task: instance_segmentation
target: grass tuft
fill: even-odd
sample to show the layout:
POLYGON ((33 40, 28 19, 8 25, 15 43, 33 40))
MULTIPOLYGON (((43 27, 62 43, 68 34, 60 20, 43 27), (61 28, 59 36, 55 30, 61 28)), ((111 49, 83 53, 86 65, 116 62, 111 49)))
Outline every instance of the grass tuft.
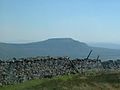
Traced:
POLYGON ((70 75, 58 76, 50 79, 48 78, 43 79, 39 79, 27 81, 23 83, 14 85, 9 85, 1 87, 0 86, 0 90, 120 90, 120 73, 112 73, 110 74, 106 74, 94 75, 84 76, 76 74, 74 75, 70 75))

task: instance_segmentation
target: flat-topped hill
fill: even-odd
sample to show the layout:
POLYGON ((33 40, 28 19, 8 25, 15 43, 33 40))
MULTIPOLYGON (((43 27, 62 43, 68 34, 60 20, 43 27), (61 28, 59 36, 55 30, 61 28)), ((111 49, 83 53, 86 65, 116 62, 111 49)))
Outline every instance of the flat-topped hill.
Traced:
POLYGON ((20 57, 24 57, 41 56, 49 56, 47 55, 54 56, 69 56, 73 58, 85 58, 91 49, 93 50, 93 53, 91 54, 91 58, 96 58, 98 54, 99 56, 100 54, 100 58, 103 59, 115 59, 120 58, 120 50, 110 49, 102 48, 92 47, 88 45, 85 43, 71 39, 72 38, 52 38, 54 39, 49 39, 44 41, 36 42, 24 44, 14 44, 4 43, 0 43, 0 58, 5 58, 3 59, 7 58, 20 57))

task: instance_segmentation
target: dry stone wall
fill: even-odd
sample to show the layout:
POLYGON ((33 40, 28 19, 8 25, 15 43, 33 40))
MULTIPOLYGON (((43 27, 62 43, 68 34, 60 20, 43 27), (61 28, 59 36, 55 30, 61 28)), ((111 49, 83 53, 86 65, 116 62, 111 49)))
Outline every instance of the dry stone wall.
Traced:
POLYGON ((0 60, 0 85, 4 85, 20 83, 29 80, 39 78, 50 78, 54 76, 69 74, 80 73, 86 72, 90 70, 94 70, 98 71, 105 70, 115 70, 120 69, 120 60, 113 61, 111 60, 103 62, 100 61, 102 60, 95 60, 87 59, 89 60, 81 59, 76 59, 72 60, 67 57, 52 57, 46 56, 48 57, 42 57, 20 58, 19 59, 13 58, 12 60, 8 61, 4 61, 0 60), (79 72, 76 72, 77 71, 79 72))

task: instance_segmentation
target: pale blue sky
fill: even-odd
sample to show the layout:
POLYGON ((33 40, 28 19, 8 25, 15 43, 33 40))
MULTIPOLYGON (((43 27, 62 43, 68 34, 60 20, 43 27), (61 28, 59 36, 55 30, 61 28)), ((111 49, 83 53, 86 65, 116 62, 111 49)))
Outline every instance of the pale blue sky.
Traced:
POLYGON ((44 40, 49 38, 62 37, 60 38, 69 37, 80 41, 87 42, 105 42, 116 43, 120 43, 120 0, 0 0, 0 42, 20 42, 18 43, 25 42, 32 42, 44 40))

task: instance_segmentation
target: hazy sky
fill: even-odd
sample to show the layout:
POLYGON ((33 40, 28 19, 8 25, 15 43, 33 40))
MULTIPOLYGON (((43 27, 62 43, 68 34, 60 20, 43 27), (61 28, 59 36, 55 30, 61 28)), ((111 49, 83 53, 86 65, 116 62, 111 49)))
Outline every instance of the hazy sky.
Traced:
POLYGON ((120 43, 120 0, 0 0, 0 42, 28 42, 45 40, 45 39, 57 37, 62 38, 66 37, 70 37, 77 40, 85 42, 103 42, 120 43))

